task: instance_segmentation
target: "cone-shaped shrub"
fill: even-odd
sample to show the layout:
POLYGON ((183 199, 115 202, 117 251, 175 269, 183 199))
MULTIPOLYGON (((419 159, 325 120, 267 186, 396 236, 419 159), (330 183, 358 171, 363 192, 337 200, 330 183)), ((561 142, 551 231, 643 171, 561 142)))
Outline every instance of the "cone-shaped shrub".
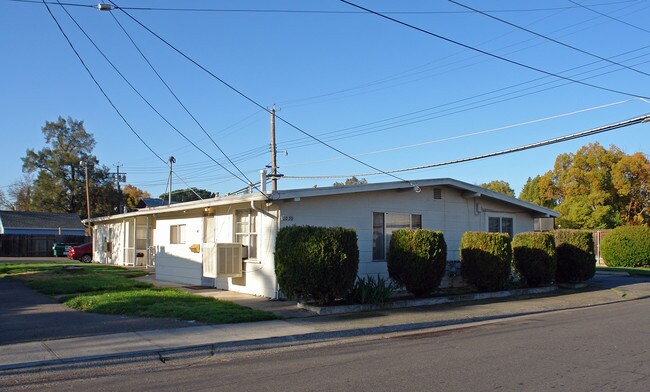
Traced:
POLYGON ((390 277, 397 283, 403 286, 410 292, 416 296, 426 295, 439 286, 446 267, 446 255, 447 249, 443 232, 420 229, 412 230, 402 229, 393 232, 389 246, 387 257, 387 266, 390 277))
POLYGON ((594 276, 596 262, 594 248, 593 232, 586 230, 578 230, 562 229, 551 231, 555 239, 557 259, 556 282, 565 283, 572 283, 586 281, 594 276))
POLYGON ((601 240, 601 254, 607 266, 616 267, 650 267, 650 228, 646 226, 622 226, 612 230, 601 240))
POLYGON ((515 270, 521 277, 523 282, 526 286, 533 287, 551 283, 555 277, 557 262, 554 237, 551 233, 545 232, 529 232, 527 233, 519 233, 515 235, 512 242, 513 250, 513 265, 515 270))
POLYGON ((293 226, 283 228, 279 231, 276 240, 275 263, 275 271, 279 286, 283 293, 289 297, 311 301, 321 305, 342 297, 351 289, 357 276, 359 259, 359 255, 356 232, 352 229, 305 226, 293 226))
POLYGON ((511 270, 512 249, 510 235, 501 233, 471 232, 465 232, 461 239, 461 275, 466 282, 477 287, 478 291, 496 291, 501 290, 506 286, 511 270))

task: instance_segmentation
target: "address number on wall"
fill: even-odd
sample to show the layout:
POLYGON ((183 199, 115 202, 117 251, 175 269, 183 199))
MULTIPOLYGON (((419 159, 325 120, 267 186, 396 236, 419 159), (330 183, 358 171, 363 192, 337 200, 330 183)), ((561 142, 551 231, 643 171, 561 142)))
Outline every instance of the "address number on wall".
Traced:
POLYGON ((293 221, 294 219, 294 217, 292 216, 282 216, 282 221, 293 221))

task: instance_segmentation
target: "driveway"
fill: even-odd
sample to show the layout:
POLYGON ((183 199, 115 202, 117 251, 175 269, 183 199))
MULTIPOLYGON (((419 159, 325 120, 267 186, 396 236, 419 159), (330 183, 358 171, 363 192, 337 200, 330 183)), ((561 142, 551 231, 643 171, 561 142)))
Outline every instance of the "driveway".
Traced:
POLYGON ((71 309, 46 296, 29 289, 20 281, 3 277, 0 281, 0 345, 32 341, 117 333, 159 329, 189 327, 198 324, 170 319, 132 317, 86 313, 71 309))

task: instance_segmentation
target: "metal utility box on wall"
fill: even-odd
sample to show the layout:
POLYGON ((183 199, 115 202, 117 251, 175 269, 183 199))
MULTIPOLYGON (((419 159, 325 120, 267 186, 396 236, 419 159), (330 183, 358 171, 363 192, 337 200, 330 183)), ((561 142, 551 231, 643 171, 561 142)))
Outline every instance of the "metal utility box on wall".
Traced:
POLYGON ((203 266, 203 277, 212 278, 242 277, 243 272, 243 263, 242 254, 243 248, 241 243, 204 243, 202 256, 203 266))
POLYGON ((550 231, 554 230, 554 227, 555 219, 551 217, 547 217, 549 218, 534 218, 534 231, 550 231))

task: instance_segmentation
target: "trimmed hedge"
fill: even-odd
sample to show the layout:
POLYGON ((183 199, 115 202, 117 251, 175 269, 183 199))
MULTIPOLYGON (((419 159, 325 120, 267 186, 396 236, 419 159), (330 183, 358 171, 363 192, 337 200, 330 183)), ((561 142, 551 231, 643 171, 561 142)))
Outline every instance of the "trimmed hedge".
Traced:
POLYGON ((593 234, 591 231, 583 230, 560 229, 551 232, 555 239, 557 259, 557 268, 555 278, 556 282, 565 283, 572 283, 585 281, 590 279, 595 275, 596 258, 595 258, 593 234))
POLYGON ((389 246, 387 257, 387 265, 389 276, 398 284, 403 286, 416 297, 426 295, 439 286, 445 272, 447 248, 443 232, 420 229, 413 230, 401 229, 393 232, 389 246))
POLYGON ((601 254, 607 266, 614 267, 650 267, 650 228, 646 226, 622 226, 614 229, 605 236, 601 242, 601 254))
POLYGON ((466 282, 475 286, 480 291, 496 291, 504 289, 510 276, 512 255, 511 240, 509 234, 497 233, 475 232, 465 232, 462 237, 460 246, 461 260, 461 275, 466 282))
POLYGON ((290 298, 300 299, 314 302, 321 305, 331 302, 335 299, 343 297, 353 286, 358 272, 359 255, 356 232, 352 229, 305 226, 292 226, 283 228, 279 231, 276 240, 275 263, 275 271, 281 291, 290 298))
POLYGON ((556 247, 554 237, 551 233, 543 232, 529 232, 525 233, 519 233, 515 235, 512 242, 513 252, 513 267, 522 279, 525 286, 532 287, 550 283, 554 280, 557 266, 556 247))

